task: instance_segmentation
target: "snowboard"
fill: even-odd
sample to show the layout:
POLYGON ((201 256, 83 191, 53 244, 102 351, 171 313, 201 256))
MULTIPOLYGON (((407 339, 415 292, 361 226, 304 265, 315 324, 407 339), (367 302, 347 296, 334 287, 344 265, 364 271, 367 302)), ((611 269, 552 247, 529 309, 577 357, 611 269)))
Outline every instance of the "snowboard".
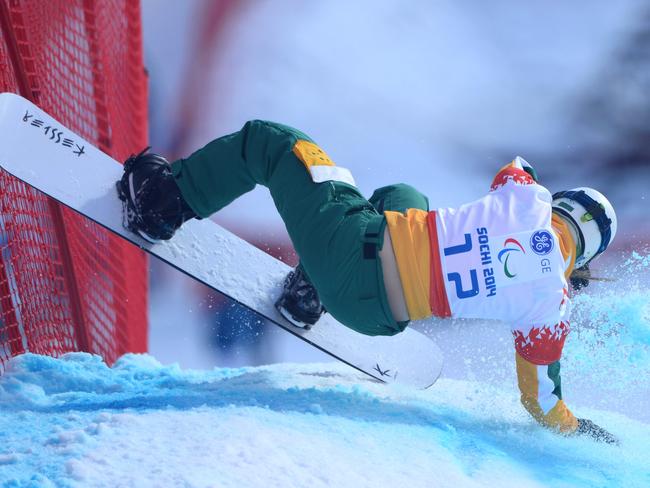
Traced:
POLYGON ((11 93, 0 93, 0 167, 20 180, 60 202, 207 286, 221 293, 331 356, 382 382, 402 384, 425 389, 436 381, 442 370, 442 353, 435 343, 425 335, 410 328, 394 336, 365 336, 347 328, 327 313, 309 330, 295 327, 278 313, 274 305, 282 290, 283 281, 290 267, 234 235, 209 219, 187 221, 170 241, 152 244, 122 227, 122 209, 114 183, 122 176, 122 165, 98 149, 26 99, 11 93))

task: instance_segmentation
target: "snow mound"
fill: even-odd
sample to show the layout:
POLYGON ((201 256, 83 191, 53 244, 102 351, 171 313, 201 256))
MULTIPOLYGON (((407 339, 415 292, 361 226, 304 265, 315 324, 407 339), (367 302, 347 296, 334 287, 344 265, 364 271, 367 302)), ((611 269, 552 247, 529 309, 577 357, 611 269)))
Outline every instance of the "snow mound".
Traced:
POLYGON ((595 410, 576 412, 605 426, 622 439, 620 447, 597 444, 587 439, 559 437, 536 426, 519 406, 516 392, 476 382, 442 379, 429 390, 421 391, 379 384, 342 365, 278 365, 269 367, 196 371, 161 365, 149 355, 125 355, 110 369, 98 356, 75 352, 58 359, 28 354, 13 359, 0 382, 0 479, 2 486, 92 486, 277 487, 480 486, 650 486, 649 425, 615 413, 595 410))

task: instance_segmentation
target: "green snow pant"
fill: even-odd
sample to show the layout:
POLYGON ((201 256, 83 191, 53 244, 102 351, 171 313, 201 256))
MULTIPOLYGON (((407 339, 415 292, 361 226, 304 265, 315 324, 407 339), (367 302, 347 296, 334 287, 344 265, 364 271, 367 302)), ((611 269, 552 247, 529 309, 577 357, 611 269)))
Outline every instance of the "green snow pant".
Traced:
POLYGON ((355 187, 338 181, 313 182, 308 170, 292 150, 297 140, 313 142, 308 136, 287 126, 263 121, 250 121, 238 132, 214 140, 187 158, 172 163, 172 170, 184 199, 199 217, 207 217, 260 184, 268 188, 306 273, 316 288, 325 307, 339 322, 361 333, 369 335, 393 335, 404 330, 409 321, 396 322, 390 310, 383 282, 383 276, 377 250, 383 246, 384 210, 404 211, 408 208, 428 209, 428 200, 413 188, 402 184, 377 189, 368 202, 355 187))

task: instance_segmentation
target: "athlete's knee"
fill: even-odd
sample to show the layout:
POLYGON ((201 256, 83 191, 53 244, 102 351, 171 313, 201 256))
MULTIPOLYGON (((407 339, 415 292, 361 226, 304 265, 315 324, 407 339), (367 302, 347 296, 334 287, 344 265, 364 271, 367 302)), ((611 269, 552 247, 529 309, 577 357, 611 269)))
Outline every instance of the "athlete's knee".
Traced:
POLYGON ((403 183, 398 183, 376 189, 369 200, 380 214, 386 210, 402 212, 410 208, 415 208, 429 211, 429 202, 427 197, 413 186, 403 183))

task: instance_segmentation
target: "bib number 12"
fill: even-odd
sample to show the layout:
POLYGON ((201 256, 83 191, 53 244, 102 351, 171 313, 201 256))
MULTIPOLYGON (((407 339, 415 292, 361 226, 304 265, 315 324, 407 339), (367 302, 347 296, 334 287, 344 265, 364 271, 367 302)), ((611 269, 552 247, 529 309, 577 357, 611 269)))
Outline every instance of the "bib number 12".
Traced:
MULTIPOLYGON (((467 289, 463 288, 462 278, 459 272, 451 272, 447 274, 448 281, 454 283, 457 296, 460 299, 470 298, 478 295, 479 291, 478 275, 476 269, 469 269, 471 288, 467 289)), ((457 245, 444 248, 444 255, 449 256, 466 253, 472 250, 472 243, 471 234, 467 233, 464 234, 465 240, 464 244, 457 245)))

